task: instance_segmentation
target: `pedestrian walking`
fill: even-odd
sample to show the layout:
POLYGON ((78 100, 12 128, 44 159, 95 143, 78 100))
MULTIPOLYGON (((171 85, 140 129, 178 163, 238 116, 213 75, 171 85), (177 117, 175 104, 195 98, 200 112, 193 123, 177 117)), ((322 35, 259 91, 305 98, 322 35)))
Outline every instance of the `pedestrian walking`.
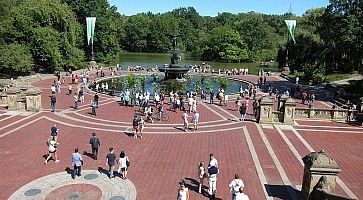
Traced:
POLYGON ((139 132, 138 136, 141 140, 142 138, 143 132, 145 125, 145 120, 141 117, 139 115, 139 123, 138 121, 139 125, 139 132))
POLYGON ((183 125, 183 131, 186 132, 187 132, 189 128, 189 124, 188 119, 189 117, 186 110, 185 110, 183 114, 182 113, 183 125))
POLYGON ((238 192, 239 194, 239 192, 242 187, 242 191, 244 187, 244 184, 242 180, 240 178, 238 174, 235 174, 234 178, 230 184, 229 185, 231 196, 232 196, 232 200, 236 200, 236 196, 238 192))
POLYGON ((74 102, 74 109, 77 109, 78 108, 78 104, 79 100, 77 93, 75 93, 73 98, 74 102))
POLYGON ((70 84, 68 84, 68 94, 66 95, 71 95, 72 93, 72 85, 70 84))
POLYGON ((96 109, 97 105, 95 101, 93 101, 95 100, 91 101, 91 115, 97 116, 96 115, 96 109))
POLYGON ((56 106, 56 96, 54 92, 51 96, 50 103, 51 101, 51 112, 55 112, 56 106))
POLYGON ((130 161, 128 157, 128 155, 127 157, 124 151, 121 151, 119 161, 120 166, 119 164, 119 166, 118 173, 122 172, 121 177, 123 179, 127 179, 127 174, 128 168, 130 165, 130 161))
POLYGON ((240 121, 244 121, 246 116, 247 108, 246 104, 244 103, 243 102, 239 110, 240 112, 240 118, 241 116, 240 121))
POLYGON ((51 128, 50 130, 51 134, 49 135, 57 137, 59 130, 60 129, 58 129, 56 124, 54 124, 51 128))
POLYGON ((73 169, 72 178, 75 179, 76 174, 78 177, 81 176, 81 168, 83 164, 83 159, 81 154, 79 154, 79 152, 78 148, 75 148, 74 151, 74 153, 72 153, 72 163, 73 169))
POLYGON ((195 110, 193 117, 193 120, 192 118, 194 127, 193 132, 195 129, 196 131, 198 127, 199 117, 200 117, 198 112, 195 110))
POLYGON ((98 150, 101 144, 100 145, 100 141, 99 139, 96 135, 96 133, 92 133, 92 137, 90 139, 89 143, 91 146, 92 151, 92 155, 93 159, 97 160, 98 150))
POLYGON ((214 199, 216 194, 217 186, 217 179, 218 169, 216 165, 210 165, 208 168, 208 173, 209 177, 208 175, 209 185, 209 190, 208 190, 210 197, 214 199))
POLYGON ((83 103, 84 103, 84 93, 83 88, 81 88, 78 93, 79 99, 80 102, 83 103))
POLYGON ((116 161, 116 156, 114 152, 114 149, 113 148, 109 148, 109 152, 106 157, 106 166, 107 164, 109 168, 108 172, 109 170, 109 179, 114 178, 114 170, 117 160, 116 161))
POLYGON ((190 198, 189 191, 187 187, 185 186, 185 182, 182 180, 183 181, 179 182, 180 187, 178 191, 178 196, 177 200, 189 200, 190 198))
POLYGON ((135 114, 133 120, 132 124, 133 128, 132 131, 135 138, 137 138, 137 136, 139 129, 139 120, 137 116, 135 114))
POLYGON ((96 104, 96 108, 98 108, 99 104, 99 96, 97 92, 94 97, 94 100, 96 104))
POLYGON ((198 168, 199 183, 198 192, 201 193, 202 193, 203 183, 205 178, 207 178, 207 174, 204 167, 204 162, 202 161, 200 161, 198 168))
POLYGON ((209 188, 209 190, 208 191, 211 198, 215 198, 215 196, 217 188, 217 174, 219 173, 218 162, 216 158, 214 156, 212 152, 209 156, 208 174, 209 188))
POLYGON ((58 160, 57 153, 57 148, 59 143, 57 142, 57 138, 54 136, 50 136, 50 137, 47 142, 48 149, 48 153, 49 152, 47 157, 45 161, 44 162, 45 165, 47 165, 49 160, 51 159, 49 158, 53 158, 54 159, 56 163, 61 162, 58 160))

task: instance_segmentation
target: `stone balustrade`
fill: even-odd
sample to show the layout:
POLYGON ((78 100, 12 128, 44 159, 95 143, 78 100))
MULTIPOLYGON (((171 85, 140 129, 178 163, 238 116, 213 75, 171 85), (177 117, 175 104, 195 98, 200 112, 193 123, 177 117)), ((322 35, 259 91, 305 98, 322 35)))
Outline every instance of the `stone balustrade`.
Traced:
MULTIPOLYGON (((346 120, 348 113, 348 109, 335 109, 313 108, 306 108, 296 107, 295 101, 291 98, 287 97, 281 98, 279 102, 280 106, 279 111, 273 111, 273 104, 272 100, 264 96, 260 100, 260 119, 259 123, 278 123, 293 124, 295 119, 312 119, 333 120, 339 121, 346 120)), ((356 112, 355 110, 351 112, 356 112)))
POLYGON ((348 110, 346 109, 332 109, 312 108, 300 108, 296 107, 295 110, 295 119, 303 119, 307 118, 314 119, 321 119, 340 120, 344 120, 346 119, 348 114, 348 110))
POLYGON ((6 92, 1 92, 0 95, 0 105, 1 107, 5 107, 9 110, 21 110, 34 111, 38 111, 42 110, 41 95, 41 90, 27 85, 23 85, 19 87, 13 87, 9 88, 6 92))

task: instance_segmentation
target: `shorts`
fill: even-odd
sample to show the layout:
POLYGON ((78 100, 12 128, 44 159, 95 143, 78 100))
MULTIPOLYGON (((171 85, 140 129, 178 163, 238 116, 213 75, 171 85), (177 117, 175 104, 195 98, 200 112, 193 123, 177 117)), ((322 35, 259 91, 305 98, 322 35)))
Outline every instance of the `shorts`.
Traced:
POLYGON ((196 126, 198 123, 198 121, 194 121, 193 124, 196 126))
POLYGON ((127 171, 127 167, 122 167, 121 170, 121 172, 127 171))
POLYGON ((56 150, 52 151, 49 151, 49 153, 56 153, 56 150))

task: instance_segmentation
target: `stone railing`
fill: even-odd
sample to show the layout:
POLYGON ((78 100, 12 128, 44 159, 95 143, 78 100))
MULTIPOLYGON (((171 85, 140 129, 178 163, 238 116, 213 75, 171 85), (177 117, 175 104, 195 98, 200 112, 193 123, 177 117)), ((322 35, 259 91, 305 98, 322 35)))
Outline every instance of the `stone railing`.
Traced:
POLYGON ((279 111, 272 111, 272 119, 273 117, 272 121, 275 122, 283 122, 284 113, 279 111))
POLYGON ((17 87, 9 88, 5 93, 4 91, 0 93, 0 105, 1 107, 5 107, 9 110, 21 110, 34 111, 38 111, 42 110, 41 97, 41 90, 37 88, 31 87, 27 87, 23 86, 21 87, 17 87))
POLYGON ((348 110, 344 109, 331 109, 311 108, 301 108, 297 107, 296 106, 294 115, 295 119, 302 119, 306 118, 317 119, 322 119, 341 120, 345 120, 348 114, 348 110))

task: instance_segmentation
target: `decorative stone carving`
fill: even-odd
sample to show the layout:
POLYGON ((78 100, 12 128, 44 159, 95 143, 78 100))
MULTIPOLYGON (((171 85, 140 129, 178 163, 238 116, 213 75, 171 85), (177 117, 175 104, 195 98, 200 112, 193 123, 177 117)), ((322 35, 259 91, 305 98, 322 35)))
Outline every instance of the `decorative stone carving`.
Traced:
POLYGON ((20 94, 21 90, 19 88, 15 88, 11 87, 13 88, 9 88, 7 92, 7 102, 8 110, 17 110, 18 108, 18 99, 20 98, 20 94))
POLYGON ((40 111, 42 109, 41 102, 41 90, 37 88, 29 88, 25 91, 26 101, 26 110, 31 111, 40 111))
POLYGON ((295 114, 296 102, 291 98, 287 98, 284 102, 284 116, 283 121, 284 123, 293 124, 294 122, 295 114))
POLYGON ((313 152, 309 154, 302 158, 304 165, 304 174, 303 178, 302 189, 303 199, 309 199, 310 194, 314 189, 314 185, 315 187, 323 175, 325 176, 324 181, 324 188, 326 192, 334 193, 336 184, 336 179, 338 175, 341 171, 338 165, 334 159, 328 154, 322 150, 318 152, 313 152))
POLYGON ((259 123, 271 123, 273 120, 272 109, 273 111, 273 104, 272 100, 267 97, 263 96, 262 98, 261 96, 260 109, 260 119, 259 123))

